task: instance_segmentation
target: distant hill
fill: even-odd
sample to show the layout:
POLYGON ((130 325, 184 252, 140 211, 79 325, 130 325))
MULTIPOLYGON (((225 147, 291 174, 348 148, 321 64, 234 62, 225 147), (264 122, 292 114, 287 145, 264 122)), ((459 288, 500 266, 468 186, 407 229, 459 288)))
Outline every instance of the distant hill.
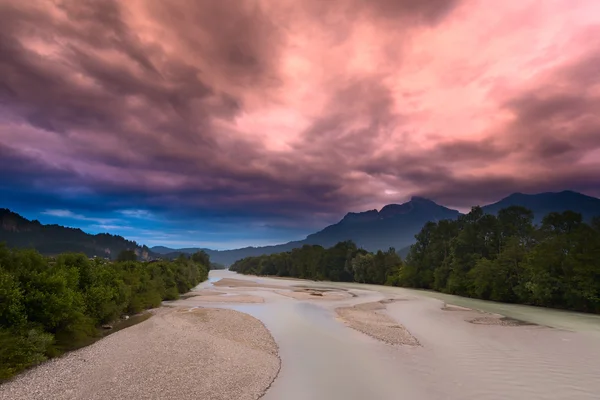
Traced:
MULTIPOLYGON (((457 218, 460 214, 457 210, 453 210, 421 197, 413 197, 410 201, 403 204, 391 204, 380 209, 346 214, 342 220, 300 240, 278 245, 259 247, 250 247, 222 251, 199 248, 174 249, 162 246, 157 246, 150 249, 118 236, 107 234, 90 235, 78 229, 68 228, 57 225, 44 225, 37 221, 30 221, 6 209, 0 209, 0 241, 14 247, 32 247, 44 254, 52 255, 67 251, 83 252, 89 256, 95 256, 115 258, 121 250, 132 249, 143 259, 158 257, 173 258, 183 253, 189 254, 201 250, 206 251, 213 262, 225 265, 230 265, 241 258, 287 251, 301 247, 306 244, 317 244, 328 248, 343 240, 353 240, 357 245, 370 251, 383 250, 393 247, 403 256, 407 254, 410 246, 414 241, 414 235, 418 233, 426 222, 457 218)), ((495 203, 481 207, 485 212, 495 214, 501 209, 513 205, 520 205, 532 210, 538 223, 547 214, 554 211, 559 212, 570 210, 581 213, 586 221, 595 216, 600 216, 600 199, 569 191, 557 193, 526 194, 515 193, 495 203)))
POLYGON ((7 209, 0 209, 0 243, 5 242, 9 247, 33 248, 46 255, 54 255, 64 252, 81 252, 90 257, 96 256, 113 259, 123 250, 134 250, 140 259, 148 259, 154 256, 146 246, 140 246, 136 242, 127 240, 120 236, 105 233, 93 235, 85 233, 80 229, 70 228, 57 225, 43 225, 38 220, 31 221, 7 209))
POLYGON ((228 266, 240 259, 251 256, 259 256, 265 254, 271 254, 281 252, 289 251, 295 248, 301 247, 305 244, 301 241, 295 241, 279 245, 259 247, 247 247, 238 249, 226 250, 215 250, 203 248, 186 248, 180 249, 166 248, 161 246, 157 246, 150 248, 151 251, 158 254, 162 257, 167 259, 171 259, 175 258, 181 254, 192 254, 201 250, 206 252, 209 256, 212 262, 228 266))
MULTIPOLYGON (((213 261, 226 265, 230 265, 241 258, 287 251, 301 247, 306 244, 316 244, 326 247, 330 247, 341 241, 352 240, 359 246, 371 251, 386 250, 392 247, 406 252, 405 248, 414 242, 414 237, 426 222, 457 218, 460 212, 439 205, 430 200, 414 196, 410 201, 403 204, 391 204, 384 207, 379 211, 373 210, 356 213, 349 213, 339 222, 309 236, 305 240, 289 242, 279 245, 260 247, 248 247, 239 249, 220 251, 205 249, 213 261)), ((152 247, 152 251, 164 254, 182 252, 191 253, 200 249, 173 249, 162 247, 152 247)))
POLYGON ((482 207, 485 213, 496 214, 499 210, 515 205, 522 206, 531 210, 534 212, 535 222, 540 223, 544 216, 552 212, 561 212, 569 210, 582 214, 584 220, 588 221, 596 216, 600 216, 600 199, 571 191, 563 191, 556 193, 551 192, 536 194, 531 194, 515 193, 495 203, 482 207))
POLYGON ((169 255, 173 253, 182 254, 180 253, 187 254, 191 254, 196 252, 200 250, 209 251, 213 251, 208 249, 202 248, 188 248, 174 249, 162 246, 155 246, 151 248, 152 252, 157 254, 164 255, 169 255))
MULTIPOLYGON (((248 247, 239 249, 220 251, 205 249, 173 249, 153 246, 152 251, 163 253, 179 254, 178 252, 192 253, 198 250, 205 250, 215 262, 229 265, 241 258, 287 251, 308 244, 317 244, 328 248, 343 240, 352 240, 359 246, 371 251, 386 250, 393 246, 403 258, 407 255, 414 240, 414 235, 418 233, 426 222, 457 218, 461 214, 457 211, 447 208, 425 198, 413 197, 409 202, 402 204, 391 204, 384 207, 379 211, 373 210, 356 213, 349 213, 338 223, 331 225, 316 233, 308 235, 306 239, 273 246, 259 247, 248 247)), ((532 210, 535 216, 535 222, 539 223, 547 213, 570 210, 581 213, 586 221, 595 216, 600 216, 600 199, 588 196, 572 191, 564 191, 557 193, 526 194, 515 193, 495 203, 482 207, 485 213, 495 214, 501 209, 514 205, 520 205, 532 210)))

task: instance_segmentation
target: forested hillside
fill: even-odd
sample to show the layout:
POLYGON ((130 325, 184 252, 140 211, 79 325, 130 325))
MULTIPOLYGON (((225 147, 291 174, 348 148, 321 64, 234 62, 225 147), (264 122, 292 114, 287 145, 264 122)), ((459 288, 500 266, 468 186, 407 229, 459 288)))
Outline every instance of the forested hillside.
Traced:
POLYGON ((83 254, 62 254, 54 258, 44 257, 34 250, 9 249, 0 243, 0 382, 25 368, 62 353, 89 343, 91 338, 99 336, 98 326, 117 319, 124 314, 134 314, 149 308, 158 307, 162 300, 173 300, 207 278, 210 261, 206 253, 198 253, 189 257, 183 256, 174 261, 140 262, 132 251, 124 251, 116 263, 97 258, 91 261, 83 254))
MULTIPOLYGON (((243 258, 286 252, 304 245, 318 245, 328 248, 339 242, 350 240, 360 247, 373 252, 394 247, 401 256, 407 255, 409 246, 415 242, 415 236, 423 227, 425 223, 457 218, 461 215, 458 211, 445 207, 427 199, 415 196, 408 202, 401 204, 388 204, 379 211, 373 210, 355 213, 351 212, 337 223, 326 227, 320 231, 309 235, 303 240, 273 246, 255 247, 219 251, 204 249, 214 261, 227 265, 243 258)), ((589 222, 596 216, 600 217, 600 199, 571 191, 563 191, 555 193, 526 194, 516 193, 506 197, 499 201, 482 207, 484 213, 496 215, 501 209, 516 205, 526 207, 533 212, 534 222, 540 223, 545 216, 553 212, 562 212, 570 210, 582 214, 584 222, 589 222)), ((192 253, 201 249, 191 248, 177 250, 160 246, 152 247, 152 251, 162 254, 181 252, 192 253)))
POLYGON ((403 263, 392 248, 386 252, 370 253, 357 248, 352 242, 343 242, 329 249, 318 246, 307 246, 287 252, 267 256, 246 258, 235 263, 230 269, 247 274, 290 276, 310 279, 374 283, 428 289, 465 296, 499 301, 568 309, 600 314, 600 218, 594 218, 590 224, 583 222, 581 214, 569 211, 548 214, 538 226, 533 226, 533 212, 518 205, 499 210, 497 215, 485 214, 481 207, 474 207, 467 215, 461 215, 458 219, 427 223, 416 236, 416 241, 403 263))
POLYGON ((79 229, 65 227, 58 225, 45 225, 36 220, 31 221, 7 209, 0 209, 0 243, 6 243, 9 247, 24 248, 33 248, 45 255, 55 255, 65 252, 77 252, 83 253, 89 257, 97 256, 99 257, 113 259, 124 250, 134 250, 140 259, 147 259, 152 258, 152 254, 146 246, 140 246, 136 242, 127 240, 120 236, 104 233, 93 235, 86 233, 79 229))

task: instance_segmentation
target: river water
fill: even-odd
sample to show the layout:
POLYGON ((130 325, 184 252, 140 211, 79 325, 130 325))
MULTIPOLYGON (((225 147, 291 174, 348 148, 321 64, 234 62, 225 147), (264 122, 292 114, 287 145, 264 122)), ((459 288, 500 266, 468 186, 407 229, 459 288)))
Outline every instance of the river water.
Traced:
MULTIPOLYGON (((265 302, 261 304, 209 304, 213 306, 236 309, 260 319, 271 332, 279 346, 282 367, 278 377, 264 396, 264 400, 404 399, 599 399, 600 392, 600 318, 596 316, 481 301, 418 291, 369 285, 309 282, 311 286, 349 288, 356 297, 340 301, 302 301, 283 296, 270 289, 252 288, 244 293, 263 297, 265 302), (411 332, 422 343, 421 347, 395 347, 382 343, 346 326, 336 318, 335 307, 379 300, 391 296, 401 296, 410 300, 388 304, 387 313, 411 332), (497 313, 542 325, 517 326, 477 325, 464 321, 470 312, 441 310, 446 303, 497 313)), ((296 285, 304 282, 241 276, 228 271, 211 271, 211 280, 227 277, 274 285, 296 285)), ((192 304, 196 300, 188 299, 186 304, 192 304)))

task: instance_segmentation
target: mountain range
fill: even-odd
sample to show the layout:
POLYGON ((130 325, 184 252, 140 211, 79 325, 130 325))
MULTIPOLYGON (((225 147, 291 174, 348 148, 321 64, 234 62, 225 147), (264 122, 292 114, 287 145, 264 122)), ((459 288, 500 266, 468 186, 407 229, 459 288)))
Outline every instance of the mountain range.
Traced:
MULTIPOLYGON (((211 256, 211 260, 228 266, 240 258, 287 251, 308 244, 317 244, 328 248, 343 240, 352 240, 359 246, 371 251, 384 250, 393 247, 404 257, 414 242, 414 235, 418 233, 426 222, 447 219, 456 219, 462 213, 421 197, 412 197, 411 201, 401 204, 390 204, 379 210, 370 210, 356 213, 350 212, 340 221, 308 236, 303 240, 273 246, 253 247, 222 251, 203 249, 211 256)), ((571 191, 563 191, 556 193, 531 194, 515 193, 497 202, 481 207, 486 213, 495 214, 501 209, 514 205, 520 205, 533 211, 536 223, 540 223, 544 216, 551 212, 560 212, 570 210, 581 213, 585 221, 600 215, 600 199, 571 191)), ((189 253, 196 252, 198 248, 174 249, 163 247, 152 247, 151 251, 165 255, 174 255, 180 252, 189 253)))
MULTIPOLYGON (((90 256, 113 258, 123 249, 134 249, 141 259, 160 257, 171 258, 183 253, 193 253, 199 250, 205 250, 210 256, 212 262, 229 265, 241 258, 287 251, 308 244, 316 244, 326 247, 330 247, 341 241, 352 240, 359 246, 371 251, 386 250, 393 246, 401 255, 405 255, 414 241, 414 235, 418 233, 426 222, 458 218, 460 212, 443 206, 422 197, 414 197, 404 204, 390 204, 381 209, 347 213, 339 222, 307 236, 304 240, 294 241, 278 245, 259 247, 250 247, 222 251, 200 248, 188 248, 176 249, 160 246, 149 248, 115 235, 105 234, 90 235, 78 229, 64 227, 57 225, 44 225, 37 221, 30 221, 6 209, 0 209, 0 241, 15 247, 32 247, 44 254, 51 255, 66 251, 82 252, 90 256)), ((514 205, 519 205, 533 210, 537 224, 547 213, 571 210, 581 213, 585 221, 600 215, 600 199, 570 191, 564 191, 557 193, 525 194, 515 193, 497 202, 482 207, 485 213, 495 214, 501 209, 514 205)))

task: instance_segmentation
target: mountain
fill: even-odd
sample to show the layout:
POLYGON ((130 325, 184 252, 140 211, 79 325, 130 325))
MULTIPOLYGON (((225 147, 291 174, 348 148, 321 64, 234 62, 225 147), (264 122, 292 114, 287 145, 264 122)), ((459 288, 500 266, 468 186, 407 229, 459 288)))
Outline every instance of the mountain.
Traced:
MULTIPOLYGON (((352 240, 359 246, 371 251, 384 250, 393 247, 404 256, 414 241, 414 235, 418 233, 426 222, 457 218, 461 213, 420 197, 413 197, 410 201, 403 204, 391 204, 380 209, 346 214, 342 220, 300 240, 278 245, 261 247, 250 247, 222 251, 198 248, 175 249, 159 246, 150 249, 118 236, 107 234, 90 235, 78 229, 68 228, 57 225, 44 225, 37 221, 30 221, 6 209, 0 209, 0 241, 15 247, 33 247, 44 254, 52 255, 67 251, 83 252, 89 256, 96 256, 114 258, 121 250, 132 249, 143 259, 158 257, 173 258, 182 253, 190 254, 203 249, 209 254, 212 262, 228 265, 244 257, 288 251, 306 244, 315 244, 330 247, 341 241, 352 240)), ((570 210, 581 213, 586 221, 595 216, 600 216, 600 199, 569 191, 557 193, 526 194, 515 193, 495 203, 481 207, 487 213, 495 214, 501 209, 515 204, 533 210, 537 224, 547 214, 554 211, 559 212, 570 210)))
MULTIPOLYGON (((343 240, 352 240, 360 246, 370 251, 387 249, 392 246, 405 258, 416 235, 426 222, 457 218, 461 214, 457 211, 447 208, 425 198, 413 197, 409 202, 402 204, 391 204, 384 207, 379 211, 372 210, 356 213, 349 213, 338 223, 331 225, 316 233, 308 235, 306 239, 273 246, 259 247, 248 247, 239 249, 220 251, 205 249, 173 249, 153 246, 152 251, 175 255, 181 252, 192 253, 198 250, 205 250, 215 262, 229 265, 241 258, 287 251, 308 244, 317 244, 328 248, 343 240)), ((588 196, 572 191, 564 191, 557 193, 525 194, 515 193, 495 203, 482 207, 485 213, 496 214, 501 209, 514 205, 526 207, 534 212, 536 224, 540 222, 544 216, 551 212, 559 212, 570 210, 581 213, 586 221, 595 216, 600 216, 600 199, 588 196)))
MULTIPOLYGON (((173 249, 163 246, 153 246, 151 250, 155 253, 163 255, 176 251, 177 250, 173 249)), ((185 249, 181 249, 182 252, 185 249)))
POLYGON ((531 194, 515 193, 495 203, 482 207, 484 212, 495 215, 499 210, 515 205, 522 206, 533 211, 536 223, 540 223, 544 216, 552 212, 561 212, 569 210, 581 213, 585 221, 589 221, 596 216, 600 216, 600 199, 571 191, 564 191, 556 193, 551 192, 536 194, 531 194))
POLYGON ((86 233, 79 229, 65 227, 58 225, 43 225, 38 220, 31 221, 7 209, 0 209, 0 243, 5 242, 9 247, 34 248, 44 255, 54 255, 64 252, 82 252, 91 257, 95 256, 114 259, 123 250, 134 250, 140 259, 148 259, 154 256, 146 246, 140 246, 136 242, 127 240, 120 236, 105 233, 93 235, 86 233))
MULTIPOLYGON (((393 247, 399 250, 411 245, 414 241, 414 235, 419 232, 425 223, 429 221, 438 221, 444 219, 454 219, 459 216, 460 212, 439 205, 430 200, 419 197, 413 197, 410 201, 403 204, 391 204, 384 207, 379 211, 373 210, 356 213, 349 213, 338 223, 331 225, 316 233, 308 235, 306 239, 273 246, 259 247, 248 247, 240 249, 220 251, 204 249, 214 262, 229 265, 238 260, 245 257, 282 252, 301 247, 306 244, 316 244, 326 247, 330 247, 341 241, 352 240, 359 246, 371 251, 384 250, 393 247)), ((201 249, 172 249, 161 247, 152 247, 152 251, 164 254, 178 254, 178 252, 191 253, 201 249)))
POLYGON ((155 246, 151 248, 152 253, 153 252, 162 255, 167 255, 171 253, 194 253, 200 250, 208 250, 206 249, 194 248, 190 248, 174 249, 163 246, 155 246))
POLYGON ((437 204, 430 200, 419 197, 413 197, 410 201, 403 204, 388 204, 379 211, 371 210, 359 213, 348 213, 341 221, 307 237, 303 242, 310 244, 318 244, 326 247, 330 247, 343 240, 353 240, 358 246, 370 251, 383 250, 393 247, 398 250, 413 243, 415 234, 419 232, 425 223, 429 221, 438 221, 444 219, 456 219, 460 214, 457 210, 453 210, 437 204))
POLYGON ((247 247, 238 249, 226 250, 215 250, 203 248, 188 248, 178 249, 168 248, 161 246, 157 246, 150 248, 151 252, 159 254, 163 257, 169 259, 175 258, 181 254, 192 254, 198 251, 205 251, 209 256, 211 261, 218 264, 229 265, 240 259, 247 257, 289 251, 295 248, 302 247, 305 243, 302 241, 294 241, 283 244, 270 246, 256 247, 247 247))

